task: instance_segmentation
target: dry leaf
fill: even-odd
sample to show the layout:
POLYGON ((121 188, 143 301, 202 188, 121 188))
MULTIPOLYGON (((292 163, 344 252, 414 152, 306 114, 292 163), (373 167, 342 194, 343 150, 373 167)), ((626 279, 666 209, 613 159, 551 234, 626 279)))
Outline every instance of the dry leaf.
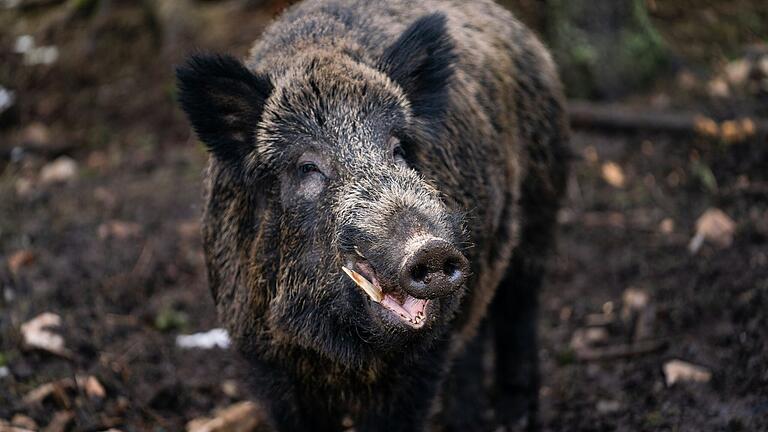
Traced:
POLYGON ((25 345, 28 347, 44 350, 63 357, 70 357, 69 351, 65 347, 64 337, 48 330, 49 328, 61 326, 61 317, 53 313, 47 312, 39 315, 21 326, 21 331, 25 345))
POLYGON ((7 260, 10 271, 16 276, 21 268, 33 263, 35 260, 35 255, 31 251, 27 250, 23 250, 13 253, 7 260))
POLYGON ((22 399, 25 405, 29 406, 42 404, 47 399, 51 397, 55 400, 58 406, 65 407, 71 406, 66 390, 71 389, 75 387, 74 382, 69 378, 59 380, 43 384, 28 392, 22 399))
POLYGON ((89 397, 96 398, 102 398, 106 397, 106 391, 102 385, 95 376, 87 376, 85 377, 78 377, 78 383, 84 390, 89 397))
POLYGON ((58 380, 43 384, 30 391, 24 396, 23 401, 26 405, 38 405, 51 396, 56 398, 59 406, 66 407, 70 406, 67 390, 73 390, 76 385, 90 397, 97 398, 102 398, 106 397, 106 391, 102 385, 95 376, 89 375, 77 375, 74 380, 71 378, 63 378, 58 380))
POLYGON ((751 69, 751 64, 745 59, 738 59, 727 64, 725 68, 725 74, 731 85, 738 86, 743 86, 748 77, 751 69))
POLYGON ((11 424, 14 426, 29 430, 37 430, 38 427, 35 421, 31 418, 27 416, 20 414, 15 414, 11 420, 11 424))
POLYGON ((588 146, 584 149, 583 154, 586 160, 590 163, 594 164, 598 162, 599 158, 598 152, 594 146, 588 146))
POLYGON ((630 287, 625 290, 622 296, 623 309, 622 310, 622 316, 633 311, 637 311, 641 310, 647 306, 649 302, 649 296, 647 292, 638 288, 630 287))
POLYGON ((609 161, 602 165, 602 175, 604 180, 612 186, 618 188, 623 188, 625 185, 625 176, 621 167, 617 164, 609 161))
POLYGON ((21 198, 25 198, 30 196, 33 190, 34 186, 33 182, 29 179, 25 178, 18 178, 14 185, 16 194, 21 198))
POLYGON ((753 120, 746 118, 735 120, 730 120, 722 122, 721 127, 721 139, 727 143, 741 142, 754 135, 756 131, 756 127, 753 120))
POLYGON ((221 390, 227 397, 234 398, 238 397, 240 393, 239 391, 237 382, 234 380, 226 380, 221 383, 221 390))
POLYGON ((708 94, 712 97, 719 98, 725 98, 729 97, 730 93, 730 89, 727 82, 721 78, 716 78, 707 83, 707 90, 708 94))
POLYGON ((689 243, 689 251, 694 254, 698 252, 705 240, 723 248, 729 247, 732 243, 736 227, 736 223, 727 215, 717 208, 710 208, 696 221, 696 233, 689 243))
POLYGON ((137 236, 141 233, 142 227, 141 225, 137 223, 117 220, 112 220, 99 225, 98 230, 98 237, 102 240, 109 238, 115 238, 119 240, 123 240, 137 236))
POLYGON ((41 184, 47 184, 60 183, 70 181, 76 178, 78 170, 77 164, 73 159, 66 156, 61 156, 52 162, 46 165, 41 169, 40 176, 40 180, 41 184))
POLYGON ((705 136, 714 137, 719 136, 719 124, 712 119, 702 116, 697 116, 694 120, 694 127, 698 133, 705 136))
POLYGON ((660 222, 659 226, 659 229, 661 233, 666 234, 670 234, 674 232, 675 226, 674 220, 670 218, 665 218, 660 222))
POLYGON ((667 386, 671 386, 677 382, 691 381, 689 382, 701 382, 705 383, 711 380, 711 373, 708 369, 680 360, 673 360, 663 364, 663 372, 667 386))
POLYGON ((14 425, 0 418, 0 432, 32 432, 37 431, 37 428, 31 429, 25 427, 14 425))
POLYGON ((45 124, 38 122, 33 122, 22 131, 22 140, 26 146, 34 148, 45 148, 50 142, 50 130, 45 124))
POLYGON ((56 413, 51 421, 48 425, 42 432, 63 432, 67 431, 70 424, 74 419, 74 414, 70 411, 61 411, 56 413))
POLYGON ((570 342, 570 346, 573 350, 577 351, 591 348, 593 346, 598 345, 604 342, 608 339, 608 331, 603 327, 589 327, 587 328, 581 328, 576 330, 573 334, 570 342))
POLYGON ((599 400, 596 405, 597 411, 602 414, 610 414, 619 411, 621 407, 620 401, 610 400, 599 400))
POLYGON ((245 401, 230 406, 217 412, 213 418, 201 418, 195 419, 189 422, 186 427, 187 432, 252 432, 266 428, 266 416, 262 408, 253 402, 245 401))

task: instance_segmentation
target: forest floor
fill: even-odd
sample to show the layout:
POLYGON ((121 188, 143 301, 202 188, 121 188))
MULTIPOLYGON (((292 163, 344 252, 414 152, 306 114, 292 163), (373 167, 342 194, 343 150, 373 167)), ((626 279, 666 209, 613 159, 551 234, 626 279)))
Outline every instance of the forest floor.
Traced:
MULTIPOLYGON (((179 349, 175 336, 218 327, 207 286, 199 233, 202 171, 207 157, 173 102, 172 67, 186 50, 194 27, 205 24, 206 38, 194 37, 196 45, 242 54, 272 17, 273 11, 245 10, 217 2, 203 3, 203 13, 184 20, 167 11, 155 18, 127 2, 115 2, 111 13, 85 12, 70 8, 53 13, 33 10, 27 21, 1 22, 0 85, 11 86, 18 98, 13 112, 0 117, 0 324, 0 430, 13 419, 51 431, 79 430, 181 431, 189 421, 250 397, 243 383, 249 370, 231 349, 179 349), (58 314, 65 348, 54 354, 25 345, 22 326, 45 311, 58 314), (56 43, 60 55, 54 64, 36 64, 15 50, 19 34, 34 33, 39 47, 56 43), (156 21, 163 23, 164 32, 144 31, 156 21)), ((575 130, 572 146, 575 157, 560 223, 559 245, 541 296, 540 335, 542 426, 549 431, 599 430, 768 431, 768 142, 763 134, 735 140, 635 131, 575 130), (689 249, 700 219, 711 208, 726 214, 719 233, 708 237, 694 253, 689 249), (695 379, 670 383, 664 367, 676 359, 695 366, 695 379)), ((743 106, 735 96, 719 93, 717 107, 667 93, 642 95, 630 103, 675 106, 723 115, 723 106, 743 106)), ((659 88, 686 87, 695 78, 679 74, 677 80, 659 88)), ((699 85, 705 94, 713 85, 699 85)))

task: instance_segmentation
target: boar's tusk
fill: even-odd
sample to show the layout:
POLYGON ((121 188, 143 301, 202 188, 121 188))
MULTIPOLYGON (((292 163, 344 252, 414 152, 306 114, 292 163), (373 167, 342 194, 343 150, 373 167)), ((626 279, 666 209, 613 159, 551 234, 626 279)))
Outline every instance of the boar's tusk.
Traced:
POLYGON ((351 270, 344 266, 342 266, 342 270, 376 302, 381 302, 383 299, 383 295, 381 290, 375 286, 363 276, 353 270, 351 270))

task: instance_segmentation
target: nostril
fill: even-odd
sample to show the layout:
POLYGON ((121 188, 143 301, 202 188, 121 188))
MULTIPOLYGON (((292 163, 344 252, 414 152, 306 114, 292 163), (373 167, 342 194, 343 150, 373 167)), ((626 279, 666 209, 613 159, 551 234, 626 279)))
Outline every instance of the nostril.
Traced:
POLYGON ((408 293, 418 298, 434 298, 450 294, 462 285, 466 276, 468 261, 451 243, 435 238, 424 243, 407 258, 400 270, 400 286, 408 293))
POLYGON ((429 270, 426 265, 420 264, 415 266, 411 272, 412 279, 418 282, 423 282, 427 277, 429 270))
POLYGON ((459 264, 457 260, 453 259, 447 259, 444 264, 442 270, 444 274, 450 277, 456 276, 459 271, 459 264))

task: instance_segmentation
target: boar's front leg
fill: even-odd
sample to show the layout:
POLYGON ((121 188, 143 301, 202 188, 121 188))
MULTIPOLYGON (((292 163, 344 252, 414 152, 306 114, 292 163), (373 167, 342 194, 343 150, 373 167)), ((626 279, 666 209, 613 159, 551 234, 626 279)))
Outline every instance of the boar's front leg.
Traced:
POLYGON ((411 365, 398 372, 379 388, 371 389, 375 396, 369 403, 367 411, 362 418, 356 419, 355 430, 361 432, 419 432, 427 430, 429 423, 429 415, 443 375, 442 358, 430 358, 418 365, 411 365))
POLYGON ((563 175, 554 182, 558 187, 539 189, 543 183, 529 179, 523 187, 526 192, 522 201, 523 219, 520 241, 514 253, 503 280, 499 286, 491 306, 491 316, 494 332, 496 356, 497 417, 508 430, 537 430, 539 377, 536 328, 538 311, 538 296, 545 270, 547 258, 554 246, 558 198, 564 179, 563 175))
POLYGON ((536 331, 536 319, 538 304, 537 293, 541 280, 540 272, 526 271, 524 263, 517 257, 512 261, 519 261, 511 266, 505 279, 498 289, 492 305, 496 359, 496 414, 499 421, 509 432, 523 430, 536 430, 536 416, 538 405, 539 372, 538 367, 536 331))
MULTIPOLYGON (((250 386, 254 391, 257 399, 267 411, 270 423, 270 430, 277 432, 292 432, 338 430, 338 428, 320 428, 317 423, 313 422, 311 410, 304 407, 296 384, 285 372, 264 362, 251 360, 252 371, 249 376, 250 386)), ((326 416, 314 416, 322 421, 326 416)))

